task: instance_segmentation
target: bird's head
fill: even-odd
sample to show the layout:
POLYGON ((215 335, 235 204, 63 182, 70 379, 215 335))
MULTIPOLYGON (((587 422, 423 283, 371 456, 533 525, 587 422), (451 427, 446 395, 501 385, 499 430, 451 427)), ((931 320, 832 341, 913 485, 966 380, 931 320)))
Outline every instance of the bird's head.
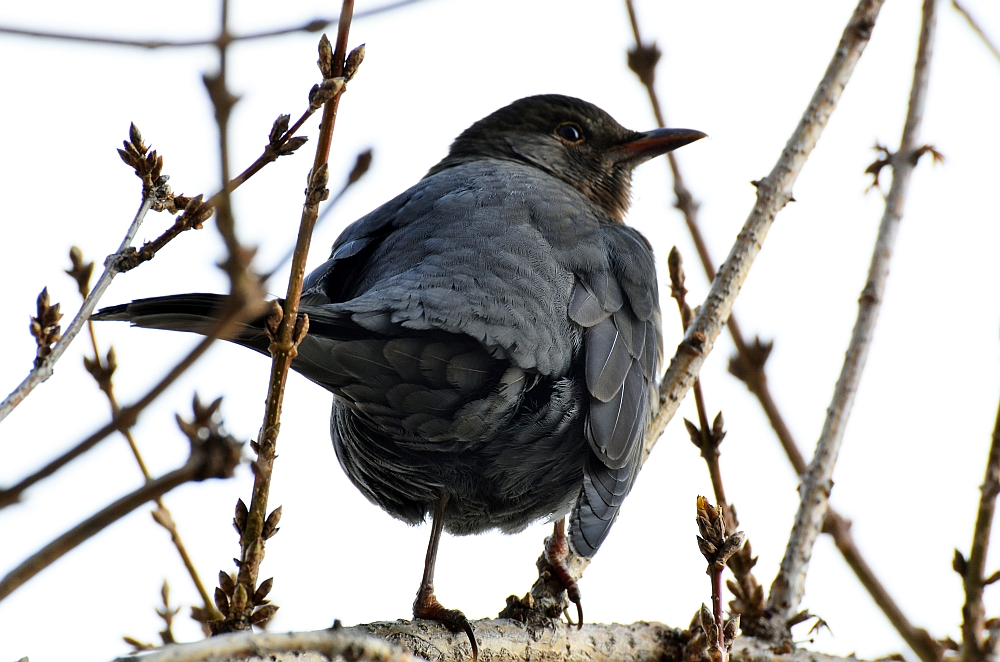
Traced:
POLYGON ((607 113, 591 103, 563 95, 541 95, 520 99, 480 120, 464 131, 452 144, 448 156, 430 170, 431 175, 456 165, 484 158, 495 158, 523 163, 536 167, 576 188, 620 222, 630 203, 631 172, 634 167, 652 158, 705 137, 703 132, 684 129, 658 129, 643 133, 624 128, 607 113))

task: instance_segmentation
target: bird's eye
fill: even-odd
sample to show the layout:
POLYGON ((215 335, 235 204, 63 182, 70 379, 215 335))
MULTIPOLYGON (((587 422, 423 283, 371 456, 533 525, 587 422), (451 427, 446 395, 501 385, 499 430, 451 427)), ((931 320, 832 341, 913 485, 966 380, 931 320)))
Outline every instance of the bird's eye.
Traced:
POLYGON ((555 134, 563 140, 572 144, 576 144, 581 142, 585 139, 582 130, 578 124, 570 122, 566 122, 559 125, 555 130, 555 134))

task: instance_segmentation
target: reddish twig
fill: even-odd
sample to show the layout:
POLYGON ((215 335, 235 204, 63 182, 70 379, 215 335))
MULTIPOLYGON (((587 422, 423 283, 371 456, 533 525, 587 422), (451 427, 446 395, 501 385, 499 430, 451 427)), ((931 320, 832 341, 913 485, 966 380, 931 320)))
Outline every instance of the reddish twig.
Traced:
MULTIPOLYGON (((214 633, 248 629, 254 621, 254 600, 248 598, 257 594, 256 584, 268 526, 278 511, 267 517, 267 505, 273 465, 276 455, 276 442, 281 408, 288 371, 297 351, 297 346, 308 330, 308 317, 298 318, 298 304, 305 276, 305 264, 320 202, 327 198, 328 161, 338 105, 346 83, 355 73, 363 55, 363 46, 347 55, 347 42, 353 11, 353 0, 344 0, 334 50, 324 35, 320 42, 319 66, 325 81, 339 81, 331 98, 325 102, 317 148, 301 219, 288 288, 283 308, 275 304, 267 325, 271 340, 272 368, 265 414, 258 441, 251 445, 257 456, 254 466, 255 480, 250 505, 241 527, 241 554, 238 577, 228 604, 229 609, 224 622, 212 624, 214 633)), ((273 533, 276 523, 269 527, 273 533)))
MULTIPOLYGON (((84 365, 108 400, 113 416, 117 415, 121 409, 114 390, 113 377, 117 367, 116 356, 113 347, 109 348, 106 358, 102 360, 93 322, 88 319, 88 331, 94 356, 93 360, 84 355, 84 365)), ((218 618, 213 603, 197 571, 169 510, 161 498, 157 497, 154 501, 157 507, 152 512, 153 519, 170 533, 171 540, 203 601, 203 609, 214 618, 218 618)), ((69 251, 73 267, 65 272, 77 281, 79 294, 86 300, 90 290, 90 280, 93 269, 93 262, 84 263, 82 253, 79 248, 74 247, 69 251)), ((121 432, 125 437, 140 469, 147 483, 153 480, 130 429, 125 429, 121 432)), ((169 611, 166 606, 166 581, 164 587, 164 610, 169 611)))
POLYGON ((189 438, 191 449, 189 459, 182 467, 152 481, 108 506, 47 545, 0 580, 0 601, 6 597, 50 564, 105 528, 147 502, 186 482, 231 476, 241 456, 241 445, 227 435, 221 434, 218 421, 212 420, 219 406, 220 400, 205 408, 195 399, 195 418, 190 424, 178 418, 178 423, 189 438))

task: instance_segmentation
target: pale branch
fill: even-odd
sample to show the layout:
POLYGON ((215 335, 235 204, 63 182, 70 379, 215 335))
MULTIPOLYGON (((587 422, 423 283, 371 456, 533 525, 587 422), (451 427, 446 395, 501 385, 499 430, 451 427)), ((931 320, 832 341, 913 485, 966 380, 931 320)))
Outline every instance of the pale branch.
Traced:
POLYGON ((104 270, 94 287, 86 298, 81 308, 59 340, 52 349, 51 353, 35 367, 21 383, 0 405, 0 422, 39 385, 51 377, 54 371, 54 366, 83 327, 96 307, 97 303, 110 285, 113 278, 119 273, 119 265, 128 251, 140 226, 156 199, 156 192, 148 190, 117 252, 106 259, 104 270))
MULTIPOLYGON (((5 26, 0 26, 0 34, 7 34, 37 38, 71 41, 90 44, 136 47, 147 49, 219 46, 219 38, 211 39, 171 40, 151 40, 131 39, 90 35, 79 35, 5 26)), ((239 35, 227 35, 227 43, 268 38, 301 32, 310 33, 320 32, 329 26, 337 23, 337 18, 316 18, 301 25, 239 35)), ((422 0, 398 0, 388 4, 359 12, 354 15, 355 20, 370 17, 420 2, 422 0)))
MULTIPOLYGON (((932 660, 936 656, 937 646, 927 631, 912 624, 881 582, 856 545, 850 530, 852 523, 829 506, 823 532, 829 534, 848 565, 900 635, 922 660, 932 660)), ((727 324, 736 350, 736 355, 730 359, 729 371, 744 383, 760 404, 797 475, 801 476, 807 469, 807 464, 770 391, 764 366, 771 349, 771 343, 763 343, 758 339, 752 344, 747 343, 735 316, 732 312, 727 324)), ((685 186, 676 156, 672 152, 667 154, 673 177, 676 198, 675 207, 682 212, 709 283, 716 277, 715 261, 710 255, 698 221, 699 203, 685 186)), ((654 82, 655 69, 660 53, 654 44, 643 43, 632 1, 626 0, 636 45, 629 53, 629 65, 637 75, 647 91, 659 127, 666 126, 654 82)))
MULTIPOLYGON (((282 662, 321 662, 339 658, 355 661, 408 662, 468 659, 468 641, 431 621, 405 621, 399 620, 309 632, 287 633, 237 633, 222 635, 191 644, 179 644, 118 658, 114 662, 205 662, 222 659, 234 662, 267 659, 282 662)), ((520 662, 537 659, 558 662, 682 662, 688 659, 685 648, 692 638, 689 633, 654 622, 639 622, 628 625, 612 624, 587 624, 580 630, 560 624, 545 628, 534 628, 509 619, 485 619, 474 622, 482 656, 494 662, 520 662)), ((746 637, 736 639, 732 659, 765 662, 845 662, 839 658, 801 649, 777 654, 765 643, 746 637)))
POLYGON ((643 457, 644 461, 676 411, 682 398, 690 388, 728 318, 737 295, 776 215, 792 197, 791 189, 827 123, 869 39, 884 0, 861 0, 851 17, 829 65, 801 119, 772 170, 757 186, 757 201, 727 258, 720 269, 704 302, 688 330, 660 384, 660 409, 647 428, 643 457))
POLYGON ((893 182, 888 195, 869 271, 868 279, 860 297, 858 314, 843 366, 816 450, 800 488, 801 502, 779 573, 772 584, 768 605, 776 624, 787 623, 797 612, 804 590, 806 574, 813 546, 825 519, 835 463, 871 342, 884 293, 895 239, 903 212, 910 176, 915 165, 916 150, 926 94, 935 25, 934 0, 925 0, 918 50, 908 110, 899 150, 892 158, 893 182))
POLYGON ((987 47, 998 60, 1000 60, 1000 49, 992 42, 978 23, 966 9, 956 0, 952 0, 952 5, 966 20, 972 29, 982 40, 987 47))
MULTIPOLYGON (((988 582, 986 578, 986 560, 997 497, 1000 492, 1000 408, 998 408, 980 499, 970 554, 968 560, 956 565, 956 570, 962 570, 965 603, 963 607, 962 644, 962 655, 965 662, 982 662, 990 658, 989 652, 986 648, 983 635, 986 621, 986 612, 983 600, 984 589, 988 582)), ((962 557, 956 549, 956 561, 962 557)))

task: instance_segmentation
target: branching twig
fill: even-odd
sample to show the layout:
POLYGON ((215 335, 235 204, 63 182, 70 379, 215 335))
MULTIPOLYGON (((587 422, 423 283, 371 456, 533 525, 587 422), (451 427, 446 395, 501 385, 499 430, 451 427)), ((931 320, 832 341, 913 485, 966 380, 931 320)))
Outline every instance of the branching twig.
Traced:
POLYGON ((338 27, 336 49, 332 49, 325 35, 321 40, 319 65, 325 82, 339 80, 332 96, 325 104, 316 154, 310 176, 284 307, 275 304, 267 324, 268 333, 271 339, 272 368, 264 419, 257 441, 251 445, 257 456, 254 466, 255 481, 250 505, 241 527, 241 553, 238 576, 232 599, 227 595, 229 609, 224 621, 211 624, 215 633, 249 629, 254 622, 255 600, 249 598, 258 594, 257 581, 266 538, 275 531, 277 510, 268 517, 267 504, 273 465, 276 455, 276 441, 286 378, 298 345, 308 331, 308 317, 298 318, 298 304, 305 276, 305 265, 319 204, 327 198, 328 159, 338 105, 346 83, 356 72, 364 53, 362 45, 347 56, 347 42, 353 11, 353 0, 344 0, 338 27))
MULTIPOLYGON (((187 40, 142 40, 48 32, 46 31, 0 26, 0 33, 38 38, 43 38, 92 44, 123 46, 148 49, 217 46, 219 42, 218 38, 210 40, 201 39, 187 40)), ((301 32, 318 33, 338 21, 334 18, 316 18, 302 25, 241 35, 228 35, 228 42, 246 41, 285 35, 301 32)), ((414 4, 421 0, 399 0, 388 4, 356 13, 353 19, 358 20, 414 4)))
POLYGON ((0 509, 18 502, 24 491, 41 480, 51 475, 70 462, 116 431, 131 427, 135 424, 139 414, 171 385, 178 378, 219 338, 229 335, 244 316, 255 314, 255 308, 230 297, 220 314, 220 318, 193 350, 179 362, 148 392, 134 404, 123 408, 113 417, 112 421, 45 466, 10 488, 0 490, 0 509))
MULTIPOLYGON (((714 423, 710 426, 700 379, 696 379, 692 388, 699 420, 698 426, 686 419, 684 421, 693 444, 699 448, 708 468, 716 501, 724 510, 728 507, 721 475, 719 446, 725 435, 721 411, 717 416, 714 423)), ((685 277, 681 255, 674 246, 668 256, 668 264, 671 287, 671 295, 677 302, 684 331, 689 325, 693 314, 686 301, 685 277)))
POLYGON ((722 574, 730 558, 739 551, 743 544, 745 537, 743 532, 728 533, 722 505, 714 506, 704 497, 698 496, 696 509, 697 513, 696 520, 699 532, 697 539, 700 551, 708 563, 707 572, 711 579, 712 601, 712 611, 702 605, 701 625, 720 662, 727 661, 739 628, 741 618, 737 615, 726 621, 722 606, 722 574))
POLYGON ((829 494, 832 487, 832 473, 873 334, 885 288, 894 241, 902 216, 910 175, 915 165, 915 154, 926 94, 935 23, 934 0, 925 0, 919 44, 908 110, 899 150, 892 158, 894 175, 880 227, 866 285, 861 295, 858 315, 845 360, 816 450, 800 489, 801 503, 779 573, 772 585, 768 605, 777 623, 787 623, 794 617, 804 591, 805 577, 813 545, 825 519, 829 494))
MULTIPOLYGON (((115 662, 205 662, 224 659, 236 662, 253 659, 284 659, 282 652, 292 653, 295 659, 314 660, 306 651, 314 651, 324 656, 318 659, 345 659, 354 661, 407 662, 459 659, 455 652, 455 636, 441 625, 425 621, 418 622, 392 621, 317 631, 296 633, 237 633, 118 658, 115 662)), ((644 622, 629 624, 587 624, 580 630, 570 627, 535 629, 508 619, 485 619, 474 622, 482 655, 493 662, 522 662, 529 659, 564 660, 568 662, 683 662, 687 633, 658 623, 644 622)), ((763 662, 838 662, 843 660, 804 649, 777 655, 770 647, 751 638, 740 637, 734 647, 734 658, 763 662)))
MULTIPOLYGON (((833 57, 806 110, 771 172, 758 186, 758 199, 698 314, 689 327, 659 385, 659 409, 646 428, 642 460, 643 464, 679 406, 681 400, 691 387, 731 312, 733 304, 768 231, 778 212, 791 199, 791 188, 827 123, 867 43, 884 0, 861 0, 851 17, 833 57)), ((571 575, 578 579, 587 562, 570 554, 571 575)))
POLYGON ((970 554, 967 562, 959 551, 955 550, 955 570, 962 574, 965 593, 962 632, 963 636, 962 653, 964 662, 982 662, 989 659, 989 651, 984 641, 986 617, 983 595, 985 586, 998 578, 999 574, 986 579, 986 560, 997 497, 1000 492, 1000 408, 997 417, 993 433, 974 531, 970 554))
POLYGON ((0 600, 5 598, 47 566, 108 526, 147 502, 186 482, 231 476, 240 459, 241 447, 231 436, 221 434, 215 415, 220 403, 219 399, 208 407, 202 407, 195 397, 195 419, 189 423, 178 418, 178 423, 190 440, 191 452, 188 460, 182 467, 152 481, 108 506, 47 545, 16 568, 0 581, 0 600))
MULTIPOLYGON (((203 602, 203 609, 208 615, 206 620, 219 617, 208 593, 195 567, 169 510, 161 498, 157 497, 154 501, 157 507, 152 512, 153 519, 169 533, 173 544, 177 550, 203 602)), ((84 356, 84 363, 87 370, 93 377, 101 390, 107 397, 113 417, 119 413, 120 407, 114 390, 113 377, 117 367, 116 356, 113 347, 109 348, 106 359, 102 360, 93 322, 88 319, 88 331, 94 353, 93 359, 84 356)), ((75 279, 81 296, 86 299, 90 290, 90 279, 94 266, 93 262, 84 263, 82 253, 79 248, 74 247, 69 251, 73 267, 65 272, 75 279)), ((148 469, 130 429, 121 430, 146 481, 151 481, 152 477, 148 469)), ((165 611, 169 611, 166 603, 168 589, 165 581, 163 591, 165 611)), ((171 628, 167 623, 167 632, 171 628)))

